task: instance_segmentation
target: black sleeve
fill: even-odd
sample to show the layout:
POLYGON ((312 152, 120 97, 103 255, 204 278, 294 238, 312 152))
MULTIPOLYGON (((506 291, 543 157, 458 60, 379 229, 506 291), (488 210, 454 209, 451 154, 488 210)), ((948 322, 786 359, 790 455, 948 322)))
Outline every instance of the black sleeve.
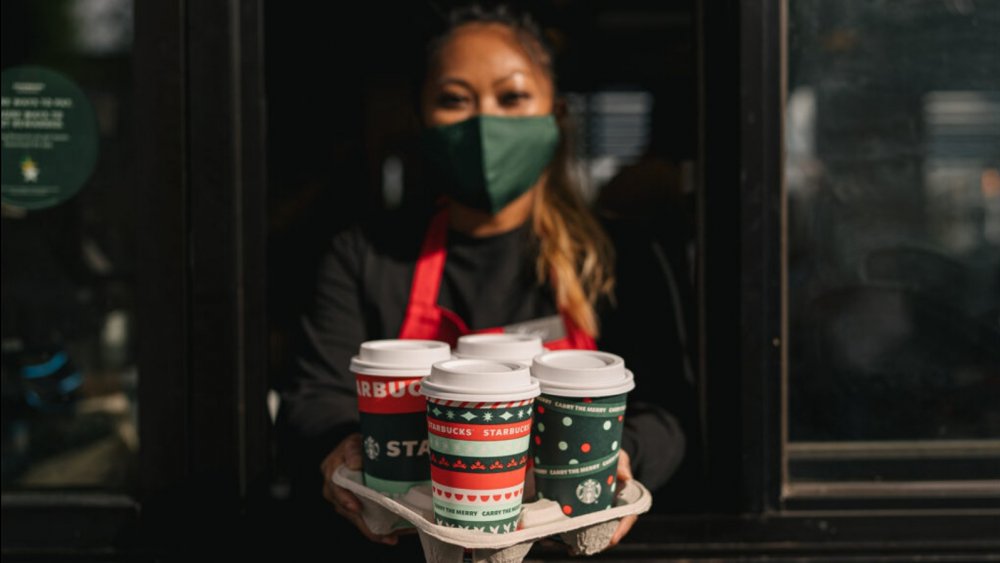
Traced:
POLYGON ((634 476, 653 492, 692 474, 690 466, 698 461, 697 447, 699 442, 697 406, 693 368, 690 316, 688 312, 693 300, 685 267, 653 232, 632 221, 604 224, 616 250, 616 287, 613 299, 599 307, 601 326, 600 348, 622 356, 635 378, 636 388, 629 394, 622 448, 630 454, 634 476))
POLYGON ((314 494, 318 494, 320 479, 319 465, 325 457, 345 436, 359 428, 354 379, 349 370, 350 360, 365 337, 366 331, 361 302, 361 275, 364 258, 364 244, 360 231, 346 230, 335 236, 323 256, 317 270, 314 293, 305 311, 301 314, 292 334, 287 378, 279 391, 281 399, 276 423, 279 459, 283 461, 293 487, 306 486, 314 494))

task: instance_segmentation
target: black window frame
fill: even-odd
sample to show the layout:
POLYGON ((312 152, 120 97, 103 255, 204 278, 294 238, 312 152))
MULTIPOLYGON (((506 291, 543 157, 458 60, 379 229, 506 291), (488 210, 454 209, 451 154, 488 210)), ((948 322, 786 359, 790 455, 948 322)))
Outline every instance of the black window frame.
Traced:
POLYGON ((197 540, 208 540, 213 547, 226 533, 236 533, 252 499, 262 497, 270 467, 270 422, 266 407, 267 330, 265 321, 266 227, 262 4, 259 0, 220 3, 174 0, 135 3, 132 60, 135 107, 132 122, 136 159, 133 168, 138 217, 136 309, 140 448, 138 482, 133 490, 121 493, 62 490, 2 493, 3 559, 63 559, 112 560, 127 557, 157 557, 197 546, 197 540))

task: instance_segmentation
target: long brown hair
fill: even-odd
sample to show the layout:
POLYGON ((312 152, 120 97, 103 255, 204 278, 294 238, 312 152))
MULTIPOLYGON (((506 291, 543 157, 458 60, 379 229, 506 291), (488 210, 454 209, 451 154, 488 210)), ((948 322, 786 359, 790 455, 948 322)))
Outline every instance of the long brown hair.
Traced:
MULTIPOLYGON (((595 337, 600 333, 594 304, 603 296, 610 296, 613 289, 614 251, 607 236, 583 199, 571 168, 573 157, 571 120, 565 111, 556 111, 560 134, 560 144, 549 168, 548 178, 535 199, 532 222, 539 252, 536 263, 537 275, 540 283, 550 282, 554 289, 557 306, 588 334, 595 337)), ((429 42, 427 64, 429 68, 441 47, 458 27, 470 23, 503 25, 511 29, 528 56, 548 77, 552 85, 554 99, 558 99, 552 53, 538 25, 529 14, 514 14, 507 6, 499 5, 487 9, 477 5, 453 9, 449 15, 446 29, 429 42)))

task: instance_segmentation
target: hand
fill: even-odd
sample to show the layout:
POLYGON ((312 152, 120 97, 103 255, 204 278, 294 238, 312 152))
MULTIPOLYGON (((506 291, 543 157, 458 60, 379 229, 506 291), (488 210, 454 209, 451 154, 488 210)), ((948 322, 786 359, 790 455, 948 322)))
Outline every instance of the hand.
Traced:
POLYGON ((337 513, 349 520, 358 528, 365 537, 372 541, 394 546, 399 541, 396 534, 379 535, 370 531, 361 516, 361 505, 359 499, 348 490, 333 483, 332 476, 338 467, 346 464, 348 468, 356 470, 362 469, 361 437, 359 433, 354 433, 343 440, 322 462, 320 468, 324 480, 323 495, 326 500, 332 503, 337 513))
MULTIPOLYGON (((618 486, 615 490, 620 490, 627 482, 633 479, 633 477, 630 466, 630 458, 626 451, 620 449, 617 470, 617 476, 618 486)), ((626 516, 621 519, 619 524, 611 539, 608 547, 615 547, 629 531, 639 517, 634 514, 626 516)))

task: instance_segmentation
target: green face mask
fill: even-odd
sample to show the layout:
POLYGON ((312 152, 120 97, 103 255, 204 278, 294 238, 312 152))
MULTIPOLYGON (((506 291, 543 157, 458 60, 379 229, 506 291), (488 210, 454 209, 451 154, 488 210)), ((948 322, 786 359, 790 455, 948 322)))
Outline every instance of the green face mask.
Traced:
POLYGON ((553 157, 559 141, 559 132, 554 116, 506 117, 478 115, 454 124, 430 128, 424 131, 422 141, 425 155, 438 174, 442 191, 458 203, 495 214, 534 185, 553 157))

